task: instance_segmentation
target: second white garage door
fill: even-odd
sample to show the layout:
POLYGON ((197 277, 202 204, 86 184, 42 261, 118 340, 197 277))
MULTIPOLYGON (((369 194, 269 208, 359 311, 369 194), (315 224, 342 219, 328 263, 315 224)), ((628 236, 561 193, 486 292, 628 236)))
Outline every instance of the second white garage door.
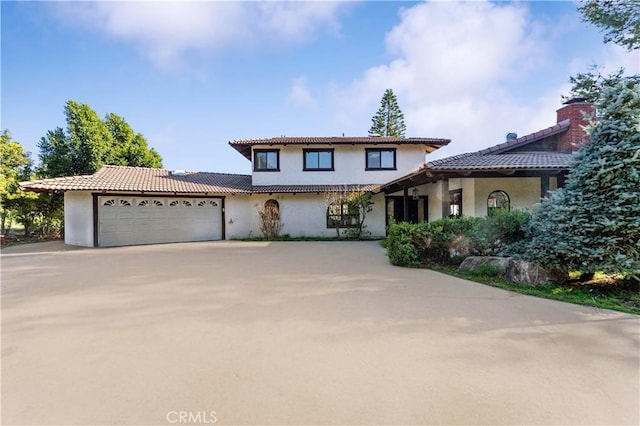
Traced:
POLYGON ((98 198, 98 212, 99 224, 98 229, 99 247, 177 242, 217 240, 222 239, 222 200, 218 198, 184 198, 102 196, 98 198))

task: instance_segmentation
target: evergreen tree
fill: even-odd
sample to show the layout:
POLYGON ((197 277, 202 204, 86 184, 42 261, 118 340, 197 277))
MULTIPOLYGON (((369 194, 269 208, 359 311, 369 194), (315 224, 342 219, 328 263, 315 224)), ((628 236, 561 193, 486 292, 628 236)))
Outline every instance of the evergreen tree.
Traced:
POLYGON ((397 99, 392 89, 387 89, 382 98, 380 107, 372 119, 372 125, 368 133, 384 136, 405 137, 406 127, 404 121, 404 116, 398 105, 397 99))
POLYGON ((592 65, 589 71, 584 73, 580 73, 570 77, 570 82, 572 86, 571 90, 568 96, 562 96, 562 101, 565 102, 573 98, 585 98, 590 102, 594 103, 601 95, 603 90, 614 86, 623 81, 635 82, 640 83, 640 75, 635 75, 625 76, 623 67, 607 75, 603 75, 600 68, 596 65, 592 65))
POLYGON ((556 191, 539 205, 528 228, 529 240, 524 245, 524 257, 562 271, 577 270, 587 274, 599 271, 607 273, 619 273, 640 277, 640 83, 624 81, 612 88, 605 88, 597 104, 598 114, 596 121, 589 128, 591 142, 582 148, 576 157, 565 188, 556 191))
MULTIPOLYGON (((640 49, 640 0, 586 0, 578 8, 582 15, 582 20, 598 27, 605 33, 604 43, 612 42, 630 51, 640 49)), ((580 97, 585 97, 591 102, 595 102, 600 96, 604 88, 615 86, 618 82, 626 80, 633 82, 640 82, 640 74, 625 76, 623 67, 607 76, 602 75, 597 65, 592 65, 589 71, 570 77, 572 88, 569 96, 562 96, 563 102, 571 98, 580 97)))
POLYGON ((604 42, 613 42, 628 49, 629 51, 640 47, 640 0, 588 0, 578 8, 583 15, 583 21, 588 22, 600 28, 605 33, 604 38, 604 42))

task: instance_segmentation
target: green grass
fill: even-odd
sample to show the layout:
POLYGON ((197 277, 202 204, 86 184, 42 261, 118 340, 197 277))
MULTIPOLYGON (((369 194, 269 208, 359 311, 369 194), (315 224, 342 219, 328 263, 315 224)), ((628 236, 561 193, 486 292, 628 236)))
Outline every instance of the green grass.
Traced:
POLYGON ((452 267, 440 266, 435 266, 431 269, 450 275, 487 285, 523 294, 604 309, 608 309, 632 314, 640 315, 640 292, 623 288, 619 285, 588 286, 572 285, 561 285, 555 284, 536 287, 522 286, 497 277, 475 273, 461 272, 452 267))
POLYGON ((263 237, 240 238, 235 240, 244 241, 251 241, 278 242, 285 241, 283 242, 294 241, 371 241, 378 240, 378 238, 364 238, 357 240, 344 237, 339 239, 336 237, 324 237, 314 236, 296 237, 292 237, 288 235, 283 235, 281 236, 273 237, 268 239, 263 237))

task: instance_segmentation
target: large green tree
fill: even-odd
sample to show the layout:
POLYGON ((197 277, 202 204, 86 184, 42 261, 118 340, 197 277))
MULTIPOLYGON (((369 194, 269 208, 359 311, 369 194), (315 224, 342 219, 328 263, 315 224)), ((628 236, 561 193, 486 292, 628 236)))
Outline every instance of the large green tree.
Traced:
POLYGON ((392 89, 387 89, 382 97, 380 107, 372 119, 372 125, 368 133, 384 136, 405 137, 406 127, 404 121, 404 116, 398 104, 397 98, 392 89))
POLYGON ((18 216, 18 207, 24 204, 32 202, 38 195, 30 193, 25 193, 18 188, 18 182, 30 179, 32 164, 29 153, 27 153, 19 142, 13 140, 9 131, 5 129, 0 135, 0 231, 3 236, 5 234, 7 222, 11 222, 13 218, 18 216))
POLYGON ((112 141, 112 146, 108 154, 108 163, 115 165, 136 166, 141 167, 158 168, 162 167, 162 159, 158 152, 153 148, 149 148, 146 140, 143 135, 134 131, 124 118, 114 113, 108 113, 105 118, 105 124, 111 135, 112 141))
POLYGON ((575 270, 588 274, 598 271, 640 276, 640 83, 624 81, 613 87, 605 88, 597 104, 597 121, 592 124, 589 130, 591 142, 583 147, 576 156, 565 187, 554 192, 549 198, 545 199, 534 214, 528 229, 529 238, 524 247, 524 257, 562 271, 575 270))
POLYGON ((139 133, 135 133, 128 123, 121 117, 113 113, 108 113, 103 121, 89 105, 70 100, 66 104, 64 109, 66 120, 66 130, 60 127, 50 131, 39 141, 40 157, 41 165, 38 173, 44 177, 53 177, 75 175, 92 174, 105 164, 148 167, 157 168, 162 167, 162 160, 159 154, 153 148, 149 148, 146 139, 139 133))
POLYGON ((604 33, 604 42, 613 42, 630 50, 637 49, 640 47, 640 0, 589 0, 582 3, 578 10, 583 14, 583 21, 588 22, 600 28, 604 33))
POLYGON ((15 220, 23 225, 25 235, 30 236, 33 231, 41 235, 57 235, 62 228, 63 218, 62 210, 63 200, 60 194, 35 193, 22 191, 18 186, 19 182, 35 178, 32 161, 30 157, 30 153, 26 152, 20 143, 13 140, 9 131, 5 129, 0 136, 0 193, 1 197, 0 216, 2 234, 6 233, 6 226, 15 220))

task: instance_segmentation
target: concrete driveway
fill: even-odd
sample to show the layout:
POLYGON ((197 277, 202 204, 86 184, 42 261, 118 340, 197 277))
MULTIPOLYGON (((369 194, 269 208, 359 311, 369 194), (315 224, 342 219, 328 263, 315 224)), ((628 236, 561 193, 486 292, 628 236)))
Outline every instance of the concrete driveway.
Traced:
POLYGON ((61 245, 8 249, 2 253, 2 424, 441 424, 639 424, 640 317, 519 295, 429 271, 390 267, 383 249, 375 242, 262 243, 214 242, 100 249, 65 250, 61 245))

